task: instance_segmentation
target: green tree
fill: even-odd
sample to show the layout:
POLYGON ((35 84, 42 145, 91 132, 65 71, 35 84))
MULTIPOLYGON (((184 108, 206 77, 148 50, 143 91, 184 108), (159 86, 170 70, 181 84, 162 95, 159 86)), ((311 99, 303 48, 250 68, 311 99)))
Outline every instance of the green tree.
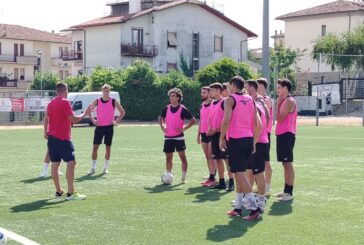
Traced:
POLYGON ((42 72, 36 72, 34 78, 34 79, 31 85, 31 89, 34 90, 41 90, 39 89, 46 90, 55 90, 57 82, 61 81, 60 80, 58 76, 52 73, 48 72, 40 73, 42 72))
POLYGON ((126 68, 123 72, 123 79, 125 82, 127 86, 148 86, 154 83, 158 80, 158 77, 156 72, 151 66, 148 62, 137 60, 130 66, 126 68))
POLYGON ((338 69, 345 72, 348 72, 354 69, 360 70, 364 70, 364 23, 350 32, 339 33, 339 34, 330 33, 325 36, 318 38, 315 42, 313 50, 311 54, 314 60, 318 61, 320 58, 320 53, 324 55, 321 56, 323 61, 330 65, 332 70, 338 69), (353 54, 355 57, 354 59, 353 54))
POLYGON ((182 52, 180 55, 180 67, 185 76, 189 77, 193 77, 194 73, 192 59, 189 63, 189 65, 187 60, 183 54, 182 52))
POLYGON ((94 70, 92 74, 89 79, 89 81, 84 88, 85 91, 100 91, 103 84, 107 83, 107 84, 111 85, 112 89, 118 91, 123 87, 124 83, 122 78, 123 74, 123 71, 119 69, 117 70, 106 68, 99 66, 97 66, 94 70))
POLYGON ((80 92, 86 90, 90 80, 88 76, 84 75, 80 75, 80 76, 66 78, 64 82, 68 85, 68 88, 69 92, 80 92))

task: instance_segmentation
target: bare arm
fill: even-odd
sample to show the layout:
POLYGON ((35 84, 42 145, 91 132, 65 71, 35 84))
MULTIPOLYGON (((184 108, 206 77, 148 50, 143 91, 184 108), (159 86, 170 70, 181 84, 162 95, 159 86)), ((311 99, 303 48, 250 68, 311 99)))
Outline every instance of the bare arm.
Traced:
POLYGON ((165 126, 164 124, 165 122, 165 118, 160 116, 159 117, 158 119, 160 127, 164 133, 165 130, 165 126))
POLYGON ((185 131, 192 127, 196 122, 196 120, 194 116, 190 121, 189 119, 189 123, 183 128, 183 131, 185 131))
POLYGON ((73 115, 68 116, 68 119, 71 123, 76 124, 80 122, 85 116, 90 114, 92 106, 93 105, 89 105, 85 112, 77 116, 76 117, 73 113, 73 115))
POLYGON ((287 101, 284 107, 281 106, 280 108, 278 105, 279 105, 277 102, 277 118, 277 122, 282 122, 292 110, 294 107, 294 103, 292 101, 288 100, 287 101))
POLYGON ((47 111, 45 111, 44 122, 44 126, 43 124, 44 130, 44 138, 47 139, 48 139, 47 130, 48 132, 47 128, 48 130, 48 118, 47 111))
POLYGON ((268 106, 267 101, 269 100, 261 100, 257 101, 262 104, 261 105, 263 106, 265 112, 266 118, 267 127, 269 125, 270 117, 270 115, 268 106))
POLYGON ((258 112, 257 110, 254 117, 254 135, 253 133, 254 141, 254 145, 258 142, 262 128, 262 122, 258 112))
MULTIPOLYGON (((92 123, 97 126, 98 121, 96 120, 95 119, 92 115, 91 110, 89 114, 90 115, 88 115, 92 123)), ((96 108, 97 104, 97 100, 94 100, 91 105, 92 106, 92 110, 96 108)))
POLYGON ((119 112, 119 115, 116 121, 115 122, 115 123, 119 123, 124 117, 125 115, 125 111, 121 105, 118 101, 115 101, 115 106, 119 112))
POLYGON ((226 139, 225 141, 226 134, 228 130, 231 119, 232 114, 232 110, 234 101, 232 98, 228 97, 224 102, 224 117, 221 128, 220 140, 219 141, 220 148, 221 150, 225 150, 226 148, 226 139))

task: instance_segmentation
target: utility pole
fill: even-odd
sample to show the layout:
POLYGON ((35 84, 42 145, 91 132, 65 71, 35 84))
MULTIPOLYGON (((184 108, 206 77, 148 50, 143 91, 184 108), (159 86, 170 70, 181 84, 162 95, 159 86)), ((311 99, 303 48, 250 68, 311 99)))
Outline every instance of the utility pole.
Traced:
POLYGON ((263 29, 262 50, 262 69, 263 77, 267 79, 268 83, 267 93, 269 94, 270 82, 271 84, 270 77, 270 73, 269 62, 270 58, 269 49, 269 0, 263 0, 263 29))

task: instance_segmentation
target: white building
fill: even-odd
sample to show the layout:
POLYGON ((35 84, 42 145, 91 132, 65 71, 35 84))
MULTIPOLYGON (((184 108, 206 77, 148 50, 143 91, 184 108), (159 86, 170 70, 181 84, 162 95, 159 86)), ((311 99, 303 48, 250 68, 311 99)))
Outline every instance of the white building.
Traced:
POLYGON ((4 92, 18 90, 26 90, 33 79, 35 71, 38 70, 51 72, 59 75, 61 79, 70 75, 72 71, 72 64, 66 60, 70 58, 68 53, 71 47, 71 41, 70 37, 33 29, 21 26, 15 25, 0 24, 0 92, 4 92))
POLYGON ((70 27, 66 31, 72 31, 72 38, 75 50, 82 58, 82 70, 87 73, 91 73, 93 68, 98 65, 117 68, 129 66, 135 59, 141 59, 149 62, 156 71, 164 73, 170 69, 179 67, 181 53, 186 58, 193 61, 193 68, 196 70, 224 56, 230 57, 237 61, 247 61, 247 39, 258 36, 206 4, 195 0, 133 0, 127 1, 123 0, 108 4, 111 8, 111 15, 103 17, 70 27))
POLYGON ((364 3, 359 1, 348 1, 340 0, 329 3, 283 15, 276 18, 285 22, 285 26, 284 41, 283 41, 286 48, 305 50, 304 55, 298 63, 299 72, 298 77, 298 82, 304 82, 311 81, 315 83, 324 82, 336 82, 340 80, 340 72, 336 71, 332 71, 330 66, 328 66, 324 63, 320 63, 320 72, 318 75, 318 62, 312 60, 311 55, 315 40, 329 33, 340 33, 352 30, 357 26, 364 23, 364 3))

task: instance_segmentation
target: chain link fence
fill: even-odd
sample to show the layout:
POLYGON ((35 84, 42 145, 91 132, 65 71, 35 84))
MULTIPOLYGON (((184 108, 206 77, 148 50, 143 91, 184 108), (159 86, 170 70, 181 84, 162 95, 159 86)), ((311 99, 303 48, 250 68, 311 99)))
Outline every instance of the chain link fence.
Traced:
POLYGON ((44 113, 46 109, 48 104, 55 95, 55 91, 28 91, 6 92, 0 92, 0 125, 38 125, 42 123, 44 117, 44 113))

